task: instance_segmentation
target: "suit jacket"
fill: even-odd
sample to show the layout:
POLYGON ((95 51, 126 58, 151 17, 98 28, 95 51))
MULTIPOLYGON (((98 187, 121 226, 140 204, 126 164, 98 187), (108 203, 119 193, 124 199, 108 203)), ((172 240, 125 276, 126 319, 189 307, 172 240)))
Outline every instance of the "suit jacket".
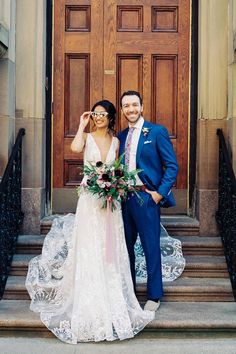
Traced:
MULTIPOLYGON (((138 174, 141 180, 147 187, 150 190, 156 191, 164 197, 159 204, 163 207, 168 207, 176 205, 171 189, 176 180, 178 172, 178 165, 173 147, 167 130, 164 126, 151 123, 147 121, 144 121, 137 148, 136 159, 136 165, 137 169, 142 169, 142 171, 138 174)), ((125 143, 129 128, 127 128, 118 134, 118 137, 120 141, 120 156, 125 152, 125 143)))

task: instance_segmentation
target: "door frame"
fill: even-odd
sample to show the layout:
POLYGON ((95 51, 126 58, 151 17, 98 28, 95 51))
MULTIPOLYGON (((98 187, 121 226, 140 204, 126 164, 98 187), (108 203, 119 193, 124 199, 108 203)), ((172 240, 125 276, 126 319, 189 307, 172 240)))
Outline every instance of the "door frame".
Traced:
POLYGON ((44 204, 45 215, 51 214, 52 187, 52 180, 51 182, 52 174, 52 158, 53 154, 52 147, 52 141, 53 105, 52 101, 53 97, 53 88, 52 84, 53 80, 53 61, 52 57, 53 51, 53 4, 54 0, 47 0, 46 3, 46 55, 45 62, 46 60, 45 75, 46 75, 45 82, 45 111, 46 129, 45 136, 46 140, 45 163, 45 206, 44 204))
MULTIPOLYGON (((197 119, 197 103, 198 99, 197 95, 198 91, 198 14, 199 0, 191 1, 190 7, 191 11, 190 18, 191 18, 190 39, 190 72, 189 109, 189 125, 188 129, 189 141, 188 178, 188 187, 187 214, 191 216, 195 216, 196 172, 197 119)), ((46 9, 46 31, 47 35, 46 44, 46 80, 47 84, 45 89, 46 93, 45 103, 46 133, 46 153, 45 176, 45 214, 47 215, 51 214, 52 206, 52 171, 53 165, 52 161, 53 151, 52 152, 53 127, 52 123, 53 119, 53 58, 53 35, 54 31, 53 22, 53 6, 54 0, 47 0, 46 9)))
POLYGON ((190 48, 191 52, 190 63, 191 67, 190 74, 190 88, 189 111, 189 147, 188 186, 188 214, 191 216, 195 216, 196 186, 196 169, 197 139, 197 119, 198 97, 198 26, 199 0, 191 0, 191 19, 190 42, 190 48))

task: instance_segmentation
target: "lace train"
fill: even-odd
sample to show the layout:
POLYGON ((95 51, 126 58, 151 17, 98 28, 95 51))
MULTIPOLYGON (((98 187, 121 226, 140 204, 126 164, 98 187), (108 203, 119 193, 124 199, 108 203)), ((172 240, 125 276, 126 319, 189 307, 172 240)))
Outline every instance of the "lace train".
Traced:
MULTIPOLYGON (((184 257, 183 257, 181 241, 175 238, 169 236, 167 231, 161 223, 161 235, 160 242, 161 248, 162 270, 162 278, 163 282, 169 282, 173 281, 179 277, 182 273, 185 267, 186 262, 184 257)), ((147 278, 146 265, 145 258, 139 236, 135 244, 136 266, 136 276, 137 282, 141 283, 145 283, 147 278)))

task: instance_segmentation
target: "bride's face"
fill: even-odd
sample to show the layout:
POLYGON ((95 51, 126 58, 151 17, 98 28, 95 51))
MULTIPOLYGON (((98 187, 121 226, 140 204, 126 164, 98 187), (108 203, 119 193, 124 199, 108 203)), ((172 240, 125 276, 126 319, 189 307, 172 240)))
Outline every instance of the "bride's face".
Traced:
POLYGON ((103 128, 108 128, 109 123, 108 112, 107 113, 103 106, 96 106, 93 112, 91 112, 91 115, 93 119, 95 126, 99 129, 103 128))

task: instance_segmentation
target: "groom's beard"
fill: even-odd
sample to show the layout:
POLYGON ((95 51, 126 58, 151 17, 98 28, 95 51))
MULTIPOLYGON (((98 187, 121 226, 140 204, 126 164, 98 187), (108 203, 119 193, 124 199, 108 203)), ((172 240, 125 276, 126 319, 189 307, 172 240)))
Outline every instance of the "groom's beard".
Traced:
POLYGON ((129 119, 129 117, 124 114, 125 118, 129 123, 136 124, 141 117, 142 117, 142 113, 139 114, 139 115, 135 120, 129 119))

